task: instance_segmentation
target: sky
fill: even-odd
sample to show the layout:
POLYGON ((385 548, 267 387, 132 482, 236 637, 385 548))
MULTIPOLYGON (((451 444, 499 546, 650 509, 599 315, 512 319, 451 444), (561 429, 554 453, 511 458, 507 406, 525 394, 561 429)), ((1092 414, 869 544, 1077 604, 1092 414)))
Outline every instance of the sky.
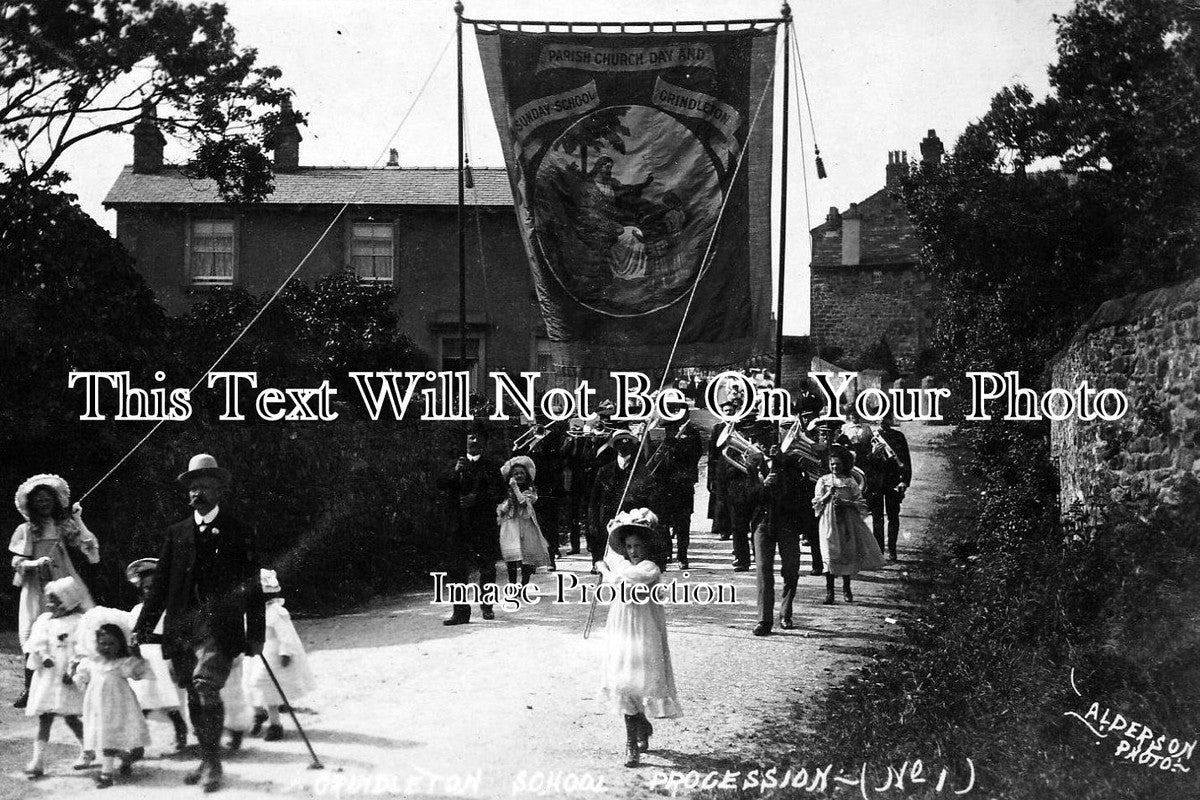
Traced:
MULTIPOLYGON (((791 99, 786 240, 785 334, 808 333, 809 229, 822 222, 831 205, 843 209, 882 188, 888 151, 902 150, 919 159, 919 141, 934 128, 949 150, 966 125, 983 115, 996 91, 1020 81, 1040 97, 1047 91, 1046 66, 1054 60, 1055 28, 1050 16, 1070 10, 1070 0, 828 0, 793 3, 794 33, 799 44, 812 115, 791 99), (812 157, 813 130, 829 175, 818 182, 812 157)), ((258 48, 260 63, 280 66, 284 84, 295 90, 295 105, 309 116, 299 157, 302 165, 365 166, 384 163, 389 147, 397 148, 402 167, 455 165, 455 17, 450 0, 226 0, 230 20, 242 45, 258 48)), ((465 0, 467 18, 602 21, 717 19, 779 16, 780 4, 768 0, 669 2, 658 0, 522 0, 465 0)), ((103 209, 102 199, 133 152, 130 135, 94 137, 71 150, 62 162, 83 208, 109 230, 115 230, 115 212, 103 209)), ((500 142, 488 101, 474 38, 469 27, 463 32, 467 143, 472 165, 503 167, 500 142)), ((166 159, 183 161, 187 154, 168 146, 166 159)), ((776 141, 782 128, 776 91, 776 141)))

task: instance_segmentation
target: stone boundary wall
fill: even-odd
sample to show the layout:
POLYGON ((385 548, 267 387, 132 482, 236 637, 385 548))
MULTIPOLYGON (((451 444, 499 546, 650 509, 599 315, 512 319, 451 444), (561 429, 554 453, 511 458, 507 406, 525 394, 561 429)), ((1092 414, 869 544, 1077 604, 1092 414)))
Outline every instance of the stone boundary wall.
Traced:
POLYGON ((1094 387, 1121 389, 1130 400, 1130 410, 1122 419, 1112 422, 1069 419, 1051 424, 1052 454, 1056 457, 1061 481, 1061 504, 1064 514, 1074 507, 1091 516, 1108 504, 1130 497, 1152 497, 1159 503, 1172 504, 1176 499, 1175 487, 1184 476, 1200 477, 1200 288, 1200 276, 1165 288, 1104 303, 1049 366, 1053 385, 1071 390, 1084 378, 1094 387))

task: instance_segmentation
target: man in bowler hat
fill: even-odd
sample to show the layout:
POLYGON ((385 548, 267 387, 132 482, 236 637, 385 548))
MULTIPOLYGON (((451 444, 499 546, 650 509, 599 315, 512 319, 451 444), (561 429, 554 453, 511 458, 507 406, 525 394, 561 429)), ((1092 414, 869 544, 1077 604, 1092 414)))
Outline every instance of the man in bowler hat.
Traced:
MULTIPOLYGON (((466 436, 465 453, 458 457, 452 469, 438 480, 438 486, 445 494, 450 529, 447 544, 447 580, 454 583, 466 583, 474 570, 478 570, 480 587, 496 582, 496 562, 501 559, 496 507, 504 497, 505 488, 500 477, 499 465, 483 453, 487 430, 481 425, 474 425, 466 436)), ((470 621, 471 607, 466 604, 455 604, 450 618, 443 621, 444 625, 466 624, 470 621)), ((493 606, 481 603, 481 613, 485 620, 494 619, 493 606)))
POLYGON ((177 478, 186 487, 193 514, 167 528, 159 557, 156 582, 146 599, 134 629, 135 637, 148 642, 161 614, 163 618, 162 649, 176 683, 187 690, 189 712, 201 752, 201 763, 184 778, 187 784, 202 783, 205 792, 215 792, 221 785, 220 739, 224 723, 224 708, 220 694, 238 654, 261 655, 265 634, 265 606, 259 579, 259 568, 252 529, 220 506, 229 485, 231 475, 209 454, 194 455, 187 470, 177 478))

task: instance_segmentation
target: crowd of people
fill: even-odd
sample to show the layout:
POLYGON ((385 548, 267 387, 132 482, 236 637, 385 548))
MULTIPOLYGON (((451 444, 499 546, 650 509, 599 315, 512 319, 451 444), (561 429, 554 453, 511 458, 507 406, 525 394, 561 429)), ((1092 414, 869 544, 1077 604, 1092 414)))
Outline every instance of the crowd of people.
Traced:
MULTIPOLYGON (((501 465, 484 454, 491 427, 481 420, 467 433, 465 452, 441 478, 449 521, 447 580, 466 584, 477 571, 481 585, 495 581, 497 560, 507 562, 510 582, 526 583, 541 565, 553 570, 564 546, 572 556, 586 548, 592 571, 607 581, 649 584, 658 582, 671 561, 688 571, 691 519, 705 439, 689 417, 665 423, 660 437, 613 422, 614 405, 607 401, 579 426, 542 419, 514 439, 511 458, 501 465)), ((707 484, 713 533, 732 544, 732 569, 741 573, 756 567, 758 619, 753 634, 768 636, 776 625, 791 630, 804 543, 810 548, 813 574, 825 576, 824 604, 835 604, 836 577, 841 577, 844 602, 853 602, 852 576, 897 558, 900 506, 913 475, 907 438, 886 418, 875 427, 846 410, 847 424, 817 420, 821 406, 815 393, 803 392, 798 403, 799 414, 786 431, 777 423, 758 419, 753 410, 736 422, 716 422, 707 435, 707 484), (775 556, 779 555, 782 596, 775 606, 775 556)), ((649 718, 679 715, 661 606, 651 618, 614 604, 609 613, 604 690, 612 708, 625 714, 629 765, 636 765, 648 742, 649 718)), ((463 625, 471 620, 472 606, 458 603, 444 625, 463 625)), ((731 394, 721 408, 732 418, 742 404, 731 394)), ((484 620, 495 619, 491 605, 480 608, 484 620)))
MULTIPOLYGON (((71 558, 72 549, 96 564, 100 549, 65 481, 56 475, 35 475, 20 485, 14 501, 24 520, 10 540, 15 585, 20 586, 19 637, 26 659, 25 692, 15 704, 39 722, 28 777, 44 775, 47 743, 55 717, 61 717, 81 743, 76 769, 99 767, 97 786, 113 786, 115 774, 128 775, 150 742, 145 716, 161 712, 173 725, 175 750, 186 747, 189 721, 201 755, 185 781, 212 792, 222 787, 222 749, 239 749, 247 732, 272 740, 283 737, 280 709, 315 685, 303 646, 284 607, 277 575, 259 565, 251 526, 220 506, 232 476, 209 455, 200 453, 179 476, 193 513, 165 530, 158 558, 141 558, 128 565, 125 576, 141 591, 142 602, 129 611, 96 607, 71 558)), ((613 421, 614 405, 608 401, 580 425, 542 420, 515 438, 503 464, 487 455, 491 425, 480 419, 466 434, 464 451, 436 481, 446 500, 446 579, 458 583, 496 584, 498 561, 506 563, 508 582, 526 584, 540 567, 554 570, 564 547, 570 555, 586 553, 593 573, 605 582, 653 587, 673 563, 688 571, 692 512, 706 438, 690 418, 631 428, 613 421)), ((886 419, 876 427, 852 416, 844 426, 819 418, 815 394, 801 394, 798 417, 786 426, 758 419, 752 411, 735 422, 718 422, 707 434, 707 484, 713 533, 731 543, 733 571, 756 569, 758 615, 753 634, 768 636, 776 625, 792 629, 803 544, 810 549, 813 574, 826 576, 824 604, 835 604, 835 581, 841 575, 844 601, 853 603, 852 576, 896 559, 900 508, 913 474, 907 441, 886 419), (776 606, 775 556, 779 556, 782 596, 776 606)), ((608 612, 601 694, 611 711, 624 715, 628 766, 637 766, 654 730, 649 720, 680 716, 662 605, 613 604, 608 612)), ((472 606, 458 603, 444 625, 467 624, 472 606)), ((741 405, 731 394, 723 407, 728 417, 741 405)), ((483 619, 495 619, 491 605, 481 605, 483 619)))
POLYGON ((74 549, 94 564, 100 559, 99 542, 83 522, 80 505, 70 503, 69 485, 59 475, 37 474, 19 486, 14 503, 24 519, 10 541, 15 585, 20 587, 19 638, 25 657, 25 691, 14 704, 39 721, 33 751, 24 773, 33 780, 45 775, 47 746, 54 720, 60 716, 81 745, 73 770, 95 769, 98 788, 112 787, 117 775, 128 776, 151 742, 145 717, 161 712, 173 726, 175 751, 185 750, 189 720, 200 748, 200 762, 184 779, 212 793, 222 786, 222 750, 238 751, 247 732, 269 741, 282 739, 281 707, 314 689, 314 678, 302 643, 289 618, 276 572, 259 567, 251 528, 219 505, 231 478, 212 456, 201 453, 177 479, 186 488, 193 513, 166 530, 159 556, 137 559, 125 569, 126 578, 139 589, 143 601, 130 610, 97 606, 71 560, 74 549))

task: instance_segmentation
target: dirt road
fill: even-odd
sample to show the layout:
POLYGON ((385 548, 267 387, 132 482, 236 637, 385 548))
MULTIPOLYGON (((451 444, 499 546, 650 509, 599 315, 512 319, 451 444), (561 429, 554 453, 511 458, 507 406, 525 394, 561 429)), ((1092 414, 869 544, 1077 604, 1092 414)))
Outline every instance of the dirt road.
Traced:
MULTIPOLYGON (((690 581, 732 584, 738 595, 734 606, 675 606, 668 611, 670 641, 685 718, 657 724, 652 749, 639 769, 624 769, 622 721, 601 711, 594 699, 606 609, 600 608, 592 637, 582 638, 588 606, 548 601, 514 611, 497 610, 497 620, 454 627, 440 625, 449 609, 431 605, 428 590, 380 602, 355 613, 297 624, 320 682, 320 690, 298 703, 301 719, 326 769, 308 771, 309 757, 290 722, 283 742, 252 740, 226 763, 226 787, 218 796, 236 800, 276 797, 638 797, 664 794, 663 778, 673 771, 723 769, 730 761, 753 763, 784 757, 794 766, 805 766, 803 752, 768 753, 758 733, 761 720, 781 718, 795 701, 808 701, 877 647, 897 638, 893 620, 906 611, 898 586, 907 564, 919 554, 923 528, 946 484, 947 465, 935 448, 942 429, 909 424, 903 428, 912 445, 916 481, 903 508, 900 562, 856 581, 855 603, 823 606, 824 579, 810 574, 806 548, 795 614, 796 629, 759 638, 750 634, 756 619, 754 573, 733 573, 729 545, 708 534, 701 496, 695 516, 690 581)), ((54 735, 48 777, 31 783, 21 775, 36 725, 9 705, 17 690, 15 638, 6 642, 0 689, 0 797, 62 798, 95 797, 91 779, 69 769, 77 749, 61 722, 54 735)), ((151 800, 200 794, 180 783, 193 758, 159 757, 170 739, 169 725, 152 721, 151 732, 158 747, 110 795, 151 800)), ((560 560, 560 571, 588 582, 586 558, 577 556, 560 560)), ((556 576, 545 573, 534 578, 545 595, 554 595, 556 576)))

